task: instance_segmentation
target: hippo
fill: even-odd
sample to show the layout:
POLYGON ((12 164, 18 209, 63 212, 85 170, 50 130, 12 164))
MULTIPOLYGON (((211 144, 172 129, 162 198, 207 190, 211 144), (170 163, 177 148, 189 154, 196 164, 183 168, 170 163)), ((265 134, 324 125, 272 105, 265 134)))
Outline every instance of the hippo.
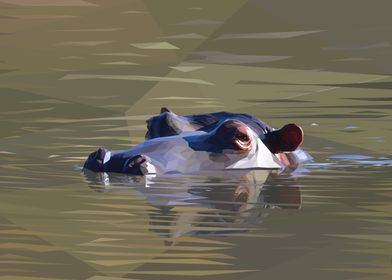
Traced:
POLYGON ((213 130, 221 122, 230 119, 241 121, 254 131, 272 153, 276 154, 278 153, 295 151, 303 142, 304 134, 302 128, 295 124, 287 124, 279 129, 275 129, 262 121, 248 114, 224 112, 220 112, 205 114, 201 114, 182 116, 177 115, 165 107, 162 107, 159 114, 150 118, 146 121, 147 127, 146 139, 153 139, 159 137, 177 135, 184 132, 197 131, 203 131, 208 132, 213 130))
POLYGON ((209 170, 244 169, 264 168, 269 169, 278 169, 282 167, 282 163, 266 146, 252 127, 239 119, 223 118, 208 129, 200 130, 189 130, 175 135, 155 137, 148 139, 143 143, 124 151, 111 151, 101 148, 91 154, 84 164, 84 168, 90 170, 98 172, 116 172, 134 175, 182 173, 186 174, 209 170))

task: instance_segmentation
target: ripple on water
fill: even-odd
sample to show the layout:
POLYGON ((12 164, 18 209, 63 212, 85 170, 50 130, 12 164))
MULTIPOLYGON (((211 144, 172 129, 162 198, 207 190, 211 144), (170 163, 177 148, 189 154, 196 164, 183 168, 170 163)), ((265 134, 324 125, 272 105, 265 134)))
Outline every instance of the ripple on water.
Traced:
POLYGON ((348 162, 353 165, 357 165, 368 166, 366 165, 375 166, 392 166, 392 159, 391 159, 384 157, 375 157, 363 155, 352 155, 346 154, 348 155, 334 155, 326 157, 330 159, 334 159, 338 160, 335 164, 338 164, 344 162, 348 162))

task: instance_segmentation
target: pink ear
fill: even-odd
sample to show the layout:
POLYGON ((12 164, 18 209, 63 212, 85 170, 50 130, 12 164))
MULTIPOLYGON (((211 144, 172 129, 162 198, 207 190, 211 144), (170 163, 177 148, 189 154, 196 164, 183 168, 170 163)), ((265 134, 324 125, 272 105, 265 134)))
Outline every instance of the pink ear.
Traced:
POLYGON ((304 135, 303 129, 299 126, 295 124, 291 123, 284 126, 279 130, 279 134, 280 150, 284 152, 290 152, 295 150, 303 143, 304 135))

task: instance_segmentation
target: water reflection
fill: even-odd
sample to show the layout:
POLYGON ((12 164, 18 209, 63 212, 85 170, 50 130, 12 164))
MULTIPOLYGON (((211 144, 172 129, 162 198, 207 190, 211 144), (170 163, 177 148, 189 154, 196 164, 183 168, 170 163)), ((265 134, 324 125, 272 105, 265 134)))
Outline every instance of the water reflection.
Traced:
POLYGON ((83 173, 90 188, 98 192, 124 192, 127 188, 132 190, 132 195, 136 194, 144 198, 146 202, 155 208, 150 214, 151 231, 157 232, 161 237, 167 238, 165 245, 174 245, 174 239, 183 235, 225 235, 247 233, 260 230, 259 226, 269 215, 265 210, 269 208, 292 209, 299 209, 301 205, 301 186, 296 182, 296 177, 289 173, 279 173, 269 170, 242 170, 214 172, 205 172, 189 176, 181 175, 165 175, 161 176, 149 175, 143 178, 114 173, 96 173, 85 169, 83 173), (189 210, 179 212, 176 207, 189 207, 189 210))

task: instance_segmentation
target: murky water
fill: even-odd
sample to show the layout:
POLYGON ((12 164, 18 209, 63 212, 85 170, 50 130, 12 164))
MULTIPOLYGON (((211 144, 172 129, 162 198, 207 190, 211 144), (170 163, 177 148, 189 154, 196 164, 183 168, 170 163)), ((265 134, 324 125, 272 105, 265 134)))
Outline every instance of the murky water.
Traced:
POLYGON ((262 279, 390 279, 392 272, 392 215, 391 84, 391 58, 389 2, 367 3, 331 1, 315 5, 314 1, 273 1, 168 1, 0 0, 0 142, 0 278, 9 279, 262 279), (292 172, 257 171, 196 174, 192 176, 168 176, 139 178, 122 175, 86 173, 79 168, 88 154, 102 145, 110 149, 124 149, 143 141, 146 117, 158 112, 163 105, 180 114, 197 113, 221 110, 252 113, 276 127, 293 121, 303 126, 306 137, 304 147, 315 159, 292 172))

